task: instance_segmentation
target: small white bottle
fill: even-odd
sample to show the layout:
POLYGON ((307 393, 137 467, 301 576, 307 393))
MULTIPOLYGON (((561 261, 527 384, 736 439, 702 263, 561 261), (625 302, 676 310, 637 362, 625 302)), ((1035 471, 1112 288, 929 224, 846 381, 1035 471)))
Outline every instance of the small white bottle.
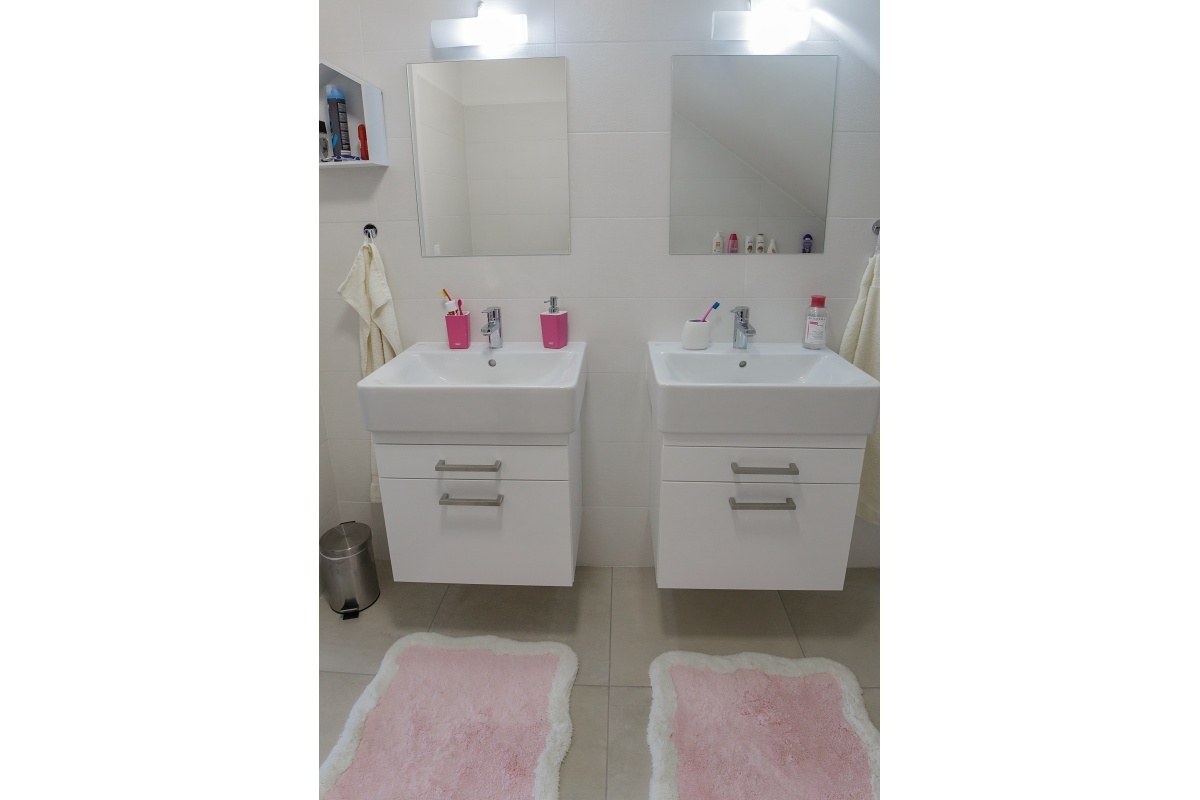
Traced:
POLYGON ((803 347, 816 350, 823 349, 825 345, 827 314, 825 306, 826 297, 822 295, 812 295, 811 304, 807 311, 807 317, 803 341, 803 347))
POLYGON ((712 244, 712 253, 717 254, 722 254, 724 246, 721 231, 717 231, 712 244))
POLYGON ((777 254, 778 252, 776 243, 774 239, 770 239, 767 248, 767 254, 777 254))
POLYGON ((757 254, 762 254, 766 252, 766 247, 765 238, 763 233, 757 233, 755 248, 757 254))

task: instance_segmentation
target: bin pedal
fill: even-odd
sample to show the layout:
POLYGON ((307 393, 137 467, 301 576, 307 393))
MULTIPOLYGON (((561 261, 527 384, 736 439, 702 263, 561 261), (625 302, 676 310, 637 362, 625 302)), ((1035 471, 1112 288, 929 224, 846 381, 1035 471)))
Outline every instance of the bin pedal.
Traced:
POLYGON ((353 619, 358 618, 360 609, 355 604, 350 601, 347 601, 339 612, 341 615, 342 620, 353 619))

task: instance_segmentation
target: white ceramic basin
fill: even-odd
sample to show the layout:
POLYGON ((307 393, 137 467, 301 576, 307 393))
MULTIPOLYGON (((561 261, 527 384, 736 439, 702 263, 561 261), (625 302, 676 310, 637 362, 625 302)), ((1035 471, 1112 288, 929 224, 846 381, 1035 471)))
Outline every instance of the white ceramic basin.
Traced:
POLYGON ((651 369, 648 378, 655 426, 664 433, 820 434, 869 434, 875 430, 879 405, 879 382, 830 350, 808 350, 798 343, 750 343, 746 350, 734 350, 730 344, 712 345, 705 351, 684 350, 678 342, 648 342, 651 369))
POLYGON ((558 350, 545 349, 540 342, 505 342, 502 348, 490 350, 484 342, 472 343, 468 349, 451 350, 445 342, 417 342, 358 383, 357 390, 365 425, 371 432, 532 433, 569 433, 577 428, 586 381, 585 362, 586 342, 573 342, 558 350))

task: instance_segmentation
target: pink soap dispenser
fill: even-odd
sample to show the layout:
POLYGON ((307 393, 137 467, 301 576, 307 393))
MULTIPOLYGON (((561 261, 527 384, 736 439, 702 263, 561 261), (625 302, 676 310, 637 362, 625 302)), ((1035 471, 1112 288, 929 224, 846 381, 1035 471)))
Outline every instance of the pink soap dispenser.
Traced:
POLYGON ((543 301, 550 304, 549 312, 540 313, 543 342, 544 347, 548 349, 560 349, 568 343, 568 312, 559 309, 557 296, 553 296, 547 301, 543 301))

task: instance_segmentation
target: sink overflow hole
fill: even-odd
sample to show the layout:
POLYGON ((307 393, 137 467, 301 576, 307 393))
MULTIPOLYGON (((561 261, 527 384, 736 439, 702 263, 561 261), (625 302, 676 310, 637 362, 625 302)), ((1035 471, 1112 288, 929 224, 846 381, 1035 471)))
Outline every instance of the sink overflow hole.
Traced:
POLYGON ((739 363, 739 367, 746 367, 747 363, 746 361, 740 361, 739 363))
POLYGON ((496 366, 496 361, 493 359, 489 359, 488 364, 489 366, 494 367, 496 366))

